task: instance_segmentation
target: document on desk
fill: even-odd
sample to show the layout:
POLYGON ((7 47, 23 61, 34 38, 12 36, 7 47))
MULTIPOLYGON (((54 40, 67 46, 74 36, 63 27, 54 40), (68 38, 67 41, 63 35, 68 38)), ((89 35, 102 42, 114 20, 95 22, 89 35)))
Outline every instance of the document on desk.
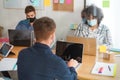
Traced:
POLYGON ((120 49, 118 48, 112 48, 111 47, 110 52, 114 52, 115 54, 115 56, 120 57, 120 49))
POLYGON ((17 70, 17 64, 16 66, 17 59, 15 58, 3 58, 0 62, 0 71, 4 71, 17 70))
POLYGON ((106 63, 100 62, 96 62, 93 68, 91 73, 94 74, 102 75, 109 76, 115 76, 116 74, 116 69, 117 65, 114 63, 106 63))
POLYGON ((120 49, 116 48, 111 48, 110 51, 115 52, 120 52, 120 49))

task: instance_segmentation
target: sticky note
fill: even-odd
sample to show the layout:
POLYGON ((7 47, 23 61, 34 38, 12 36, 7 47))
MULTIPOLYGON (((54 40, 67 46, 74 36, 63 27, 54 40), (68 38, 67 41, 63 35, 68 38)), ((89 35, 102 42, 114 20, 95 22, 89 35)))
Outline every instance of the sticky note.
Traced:
POLYGON ((35 6, 39 6, 40 4, 39 0, 35 0, 30 2, 32 3, 31 4, 35 6))
POLYGON ((55 3, 59 3, 59 0, 54 0, 53 2, 55 3))
POLYGON ((44 5, 46 6, 50 6, 50 2, 51 4, 50 0, 44 0, 44 5))
POLYGON ((78 25, 76 24, 70 24, 70 29, 73 30, 77 29, 78 25))
POLYGON ((74 29, 74 24, 71 24, 70 27, 70 29, 74 29))
POLYGON ((76 24, 74 24, 74 29, 77 29, 78 25, 76 24))
POLYGON ((110 0, 103 0, 102 4, 103 8, 109 8, 110 6, 110 0))
POLYGON ((99 48, 99 52, 102 53, 106 53, 107 49, 108 48, 104 45, 101 45, 99 48))
POLYGON ((66 4, 71 4, 73 2, 70 0, 66 0, 66 4))
POLYGON ((64 2, 64 0, 59 0, 59 3, 63 4, 64 2))

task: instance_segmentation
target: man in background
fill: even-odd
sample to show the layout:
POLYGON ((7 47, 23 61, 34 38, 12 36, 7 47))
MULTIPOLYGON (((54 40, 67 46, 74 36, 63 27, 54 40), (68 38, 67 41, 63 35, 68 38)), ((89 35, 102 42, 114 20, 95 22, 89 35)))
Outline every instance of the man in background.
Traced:
MULTIPOLYGON (((32 32, 33 28, 33 24, 36 19, 36 12, 34 7, 30 5, 28 5, 28 7, 27 5, 25 9, 26 19, 22 20, 17 24, 16 29, 17 30, 31 30, 32 32)), ((11 78, 8 72, 9 71, 3 71, 0 73, 2 73, 4 77, 6 77, 11 78)))
POLYGON ((17 24, 16 29, 17 30, 33 30, 33 24, 36 18, 36 12, 34 7, 30 5, 28 5, 27 7, 26 5, 25 11, 26 19, 22 20, 17 24))

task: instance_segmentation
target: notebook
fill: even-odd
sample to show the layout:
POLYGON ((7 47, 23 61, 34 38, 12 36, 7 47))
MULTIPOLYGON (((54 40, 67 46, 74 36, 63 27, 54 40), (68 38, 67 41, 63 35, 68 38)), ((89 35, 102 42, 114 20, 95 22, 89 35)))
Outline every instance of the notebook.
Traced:
POLYGON ((89 38, 77 37, 71 36, 67 36, 66 41, 71 42, 82 43, 84 46, 83 53, 87 55, 91 55, 95 56, 97 52, 97 48, 96 39, 94 38, 89 38))
POLYGON ((75 67, 78 68, 82 62, 83 50, 83 44, 70 42, 61 41, 57 41, 56 46, 56 55, 61 57, 61 58, 67 62, 68 61, 71 59, 73 59, 77 60, 79 64, 75 67))
POLYGON ((0 56, 5 57, 9 56, 8 55, 11 51, 13 47, 13 45, 6 43, 2 43, 2 45, 0 49, 0 56))
POLYGON ((8 29, 8 33, 10 45, 11 44, 15 46, 27 46, 28 47, 33 45, 34 41, 34 36, 33 31, 27 30, 20 30, 8 29))

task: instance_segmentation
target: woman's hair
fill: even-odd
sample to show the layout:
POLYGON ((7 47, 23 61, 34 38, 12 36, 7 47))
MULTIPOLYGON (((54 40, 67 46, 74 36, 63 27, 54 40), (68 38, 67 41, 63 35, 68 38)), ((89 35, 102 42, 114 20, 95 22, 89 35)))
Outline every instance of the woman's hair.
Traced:
POLYGON ((48 39, 51 34, 55 32, 56 25, 53 19, 52 19, 48 17, 42 17, 36 20, 35 21, 33 25, 35 35, 36 39, 36 40, 43 39, 41 40, 45 39, 44 40, 48 39))
POLYGON ((86 16, 86 8, 84 8, 81 12, 81 18, 85 18, 86 16))
POLYGON ((26 5, 25 12, 26 13, 28 13, 34 11, 35 13, 35 9, 32 5, 28 5, 27 7, 26 5))
POLYGON ((91 14, 93 17, 94 18, 96 18, 98 22, 98 26, 102 20, 104 16, 102 10, 96 6, 94 5, 90 5, 92 6, 88 6, 86 9, 86 17, 90 17, 91 14))

